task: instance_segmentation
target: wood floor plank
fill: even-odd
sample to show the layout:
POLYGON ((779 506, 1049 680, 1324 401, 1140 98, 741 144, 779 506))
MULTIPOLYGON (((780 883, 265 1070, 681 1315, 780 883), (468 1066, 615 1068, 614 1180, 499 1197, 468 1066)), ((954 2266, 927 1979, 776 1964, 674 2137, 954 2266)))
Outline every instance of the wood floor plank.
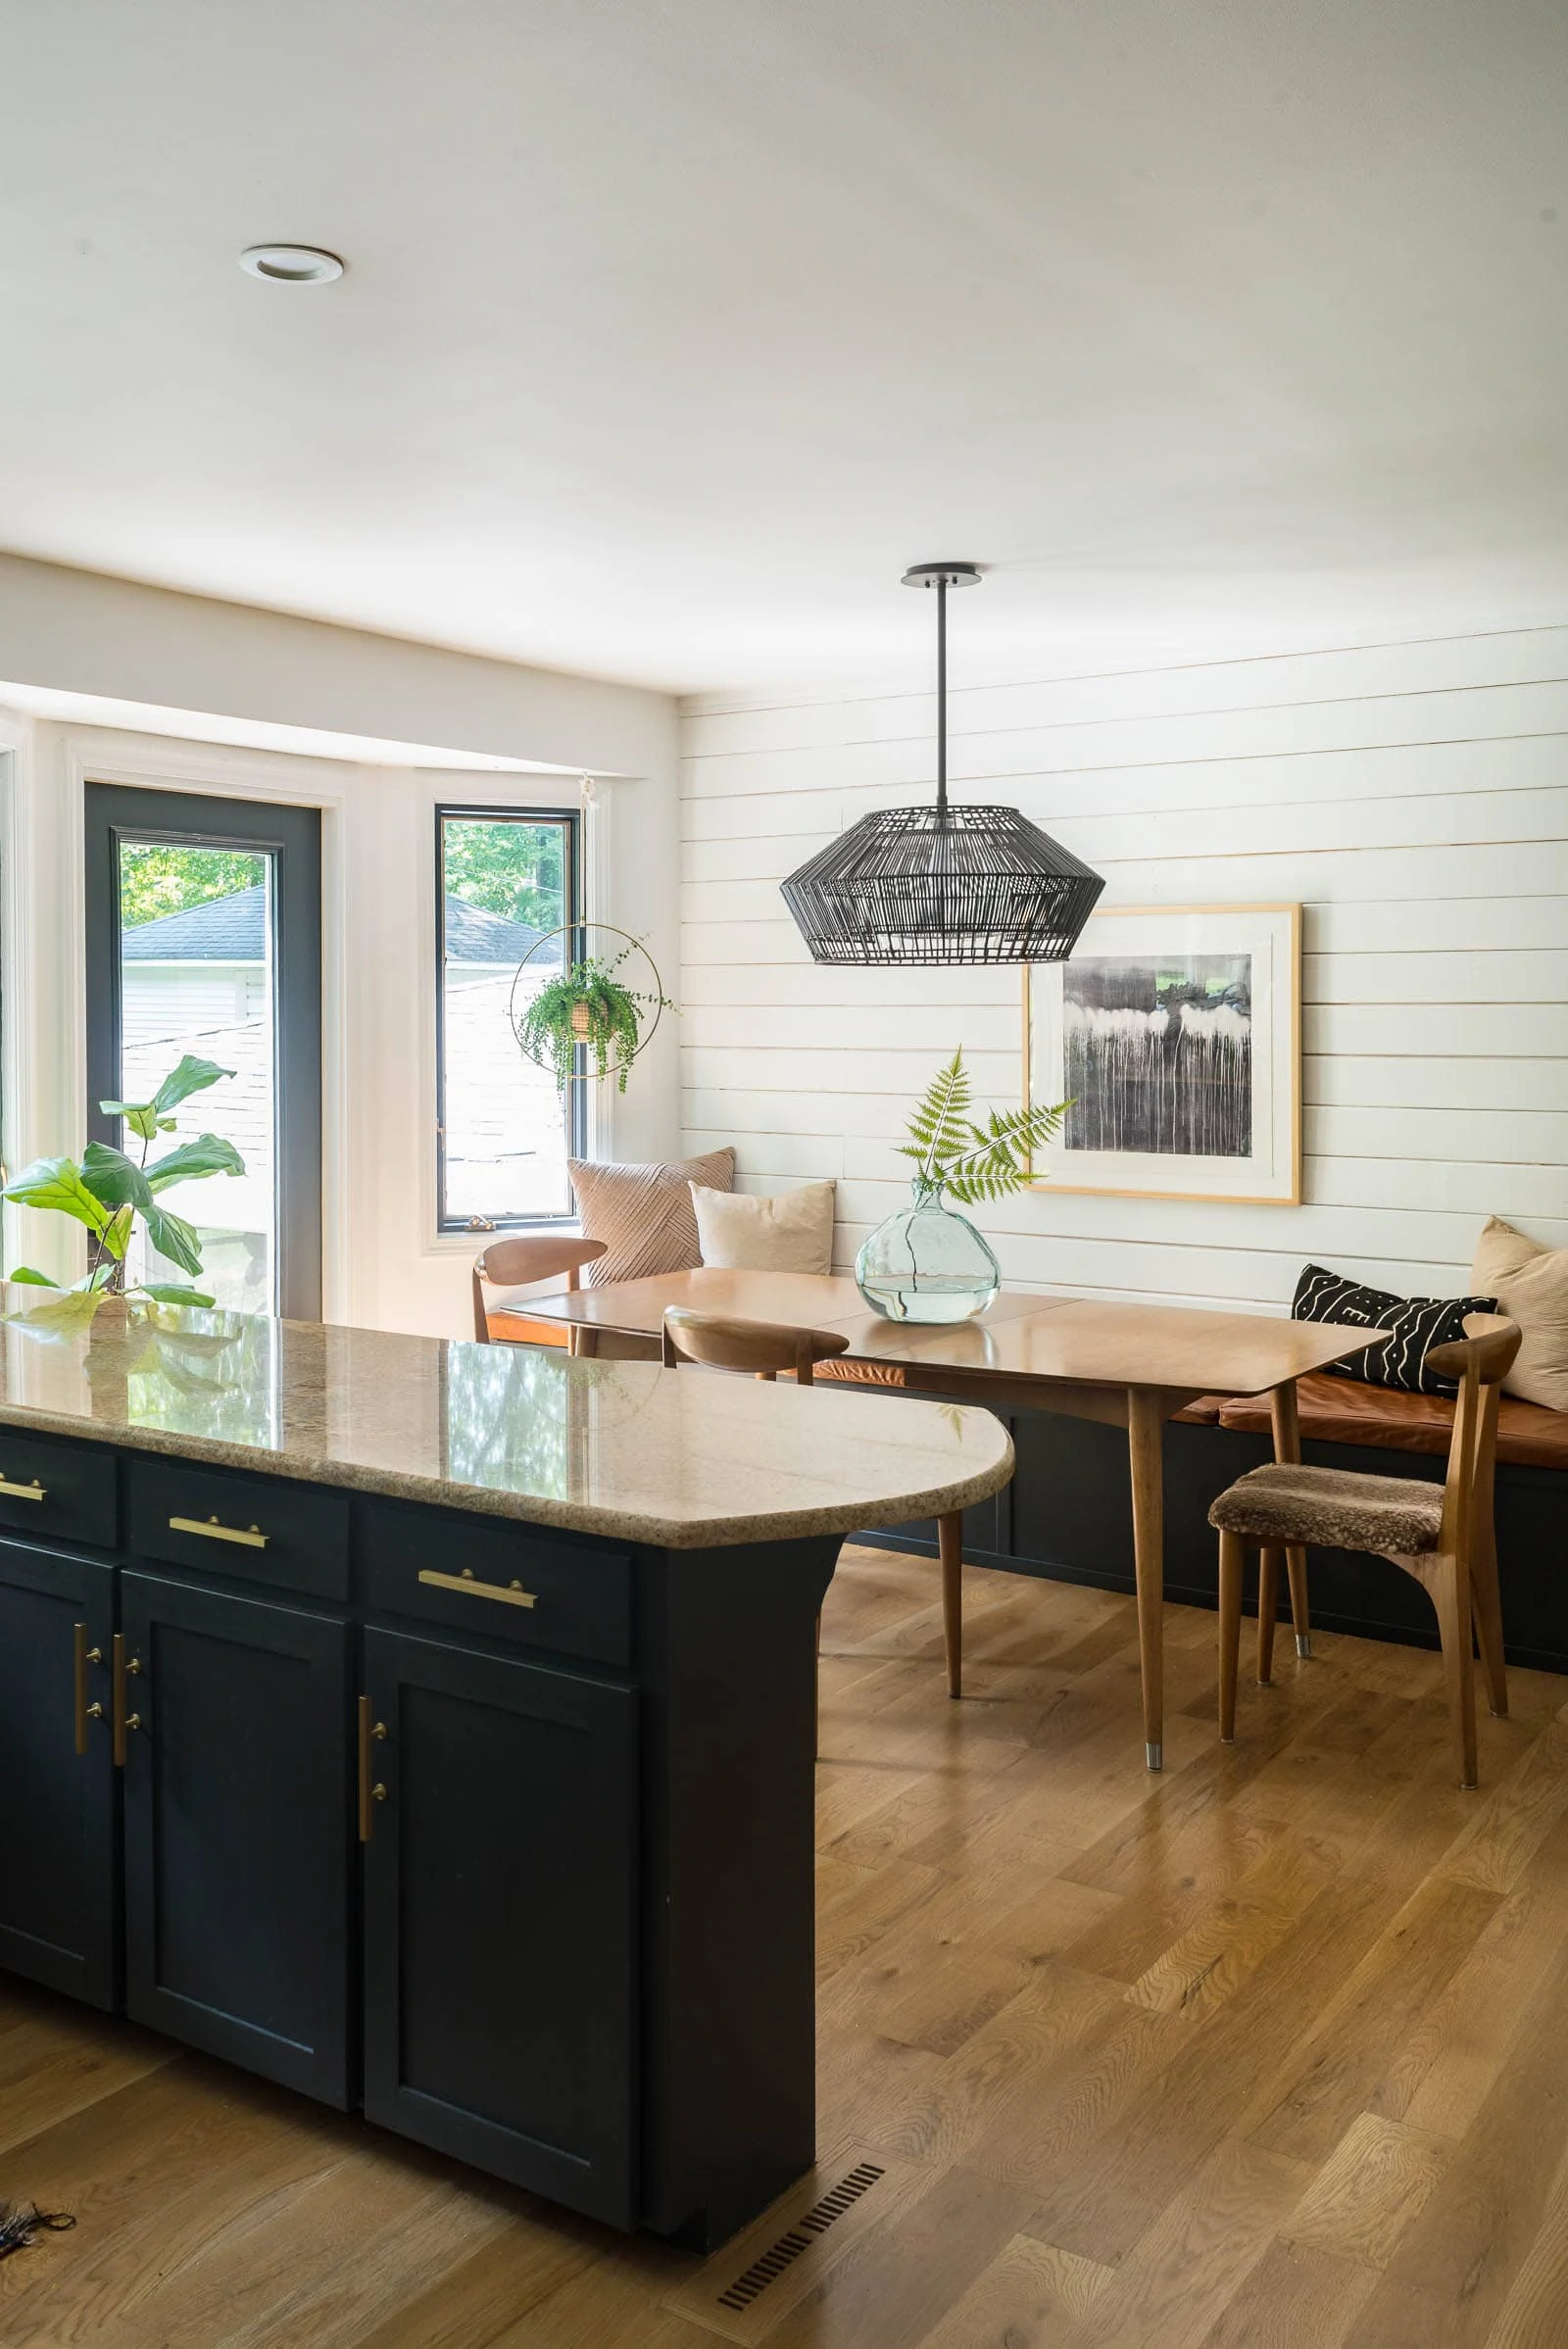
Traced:
POLYGON ((1203 2349, 1342 2349, 1349 2328, 1378 2281, 1378 2272, 1292 2240, 1276 2240, 1247 2276, 1204 2340, 1203 2349))
MULTIPOLYGON (((965 1569, 974 1664, 961 1704, 946 1698, 933 1562, 852 1548, 827 1593, 818 1821, 820 1942, 819 2143, 870 2142, 915 2181, 898 2206, 758 2318, 772 2349, 1568 2349, 1568 1711, 1550 1675, 1511 1674, 1512 1717, 1482 1724, 1482 1793, 1453 1789, 1438 1658, 1333 1635, 1308 1662, 1282 1653, 1275 1687, 1245 1690, 1237 1746, 1216 1743, 1212 1615, 1169 1608, 1167 1771, 1143 1771, 1135 1614, 1130 1599, 965 1569)), ((51 1995, 0 1982, 0 2191, 74 2210, 78 2227, 0 2265, 3 2349, 706 2349, 719 2338, 679 2297, 703 2262, 669 2245, 620 2235, 51 1995)))
POLYGON ((1115 2271, 1089 2261, 1024 2233, 1013 2236, 930 2331, 919 2336, 912 2349, 1045 2349, 1060 2339, 1074 2320, 1085 2316, 1115 2271))
POLYGON ((1404 2232, 1420 2213, 1455 2156, 1454 2144, 1370 2113, 1361 2113, 1317 2172, 1292 2218, 1290 2232, 1295 2244, 1324 2251, 1379 2271, 1387 2268, 1404 2232))

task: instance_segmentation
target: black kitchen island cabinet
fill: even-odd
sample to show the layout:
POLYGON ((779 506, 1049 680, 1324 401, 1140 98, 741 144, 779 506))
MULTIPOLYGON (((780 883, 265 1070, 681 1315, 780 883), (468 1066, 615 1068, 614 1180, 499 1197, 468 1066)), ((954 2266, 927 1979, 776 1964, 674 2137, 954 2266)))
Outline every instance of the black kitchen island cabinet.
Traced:
POLYGON ((29 1351, 30 1315, 10 1314, 0 1404, 0 1799, 12 1824, 0 1868, 0 1964, 600 2219, 708 2246, 726 2237, 808 2169, 813 2157, 812 1819, 815 1621, 845 1533, 904 1504, 958 1505, 996 1488, 1011 1466, 1005 1438, 986 1414, 882 1413, 876 1399, 547 1355, 110 1302, 88 1330, 29 1351))

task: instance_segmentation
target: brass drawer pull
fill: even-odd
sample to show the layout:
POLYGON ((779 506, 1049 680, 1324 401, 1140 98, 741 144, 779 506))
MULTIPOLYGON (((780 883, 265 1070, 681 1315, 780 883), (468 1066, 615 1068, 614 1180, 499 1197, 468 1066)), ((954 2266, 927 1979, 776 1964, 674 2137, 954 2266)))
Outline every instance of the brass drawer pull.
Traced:
POLYGON ((255 1548, 265 1548, 270 1539, 253 1524, 248 1530, 225 1527, 215 1517, 203 1521, 181 1516, 172 1516, 169 1521, 171 1530, 255 1548))
POLYGON ((506 1589, 477 1581, 470 1569, 456 1576, 432 1570, 419 1570, 417 1577, 418 1583, 466 1594, 480 1596, 500 1602, 532 1609, 536 1603, 536 1594, 523 1590, 515 1580, 506 1589))
POLYGON ((0 1494, 40 1502, 46 1497, 46 1490, 35 1479, 29 1486, 0 1478, 0 1494))
POLYGON ((384 1722, 372 1719, 371 1700, 367 1694, 358 1698, 358 1831, 361 1843, 370 1842, 373 1825, 373 1804, 387 1800, 388 1789, 385 1785, 371 1778, 371 1742, 386 1740, 388 1733, 384 1722))
POLYGON ((100 1702, 87 1703, 87 1667, 89 1663, 102 1663, 102 1649, 97 1644, 88 1649, 86 1626, 79 1622, 74 1625, 74 1648, 73 1671, 74 1749, 78 1756, 85 1755, 88 1747, 88 1724, 90 1720, 103 1718, 103 1706, 100 1702))
POLYGON ((142 1673, 140 1659, 126 1655, 124 1636, 116 1632, 112 1640, 113 1758, 115 1766, 123 1769, 126 1764, 128 1732, 143 1727, 140 1712, 126 1712, 126 1681, 142 1673))

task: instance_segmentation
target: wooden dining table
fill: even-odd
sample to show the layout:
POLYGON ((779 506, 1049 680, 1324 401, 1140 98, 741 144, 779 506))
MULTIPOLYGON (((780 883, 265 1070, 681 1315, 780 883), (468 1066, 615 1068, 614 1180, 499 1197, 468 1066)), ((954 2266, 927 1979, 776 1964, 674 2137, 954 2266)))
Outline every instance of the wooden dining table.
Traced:
MULTIPOLYGON (((1299 1460, 1296 1380, 1376 1344, 1382 1332, 1189 1307, 1129 1304, 1004 1289, 987 1310, 959 1323, 896 1322, 868 1310, 854 1280, 843 1276, 704 1268, 500 1301, 491 1312, 566 1328, 574 1351, 593 1354, 611 1342, 658 1346, 664 1311, 673 1305, 740 1319, 831 1329, 849 1338, 848 1349, 815 1374, 1008 1408, 1030 1408, 1124 1427, 1128 1435, 1146 1765, 1158 1772, 1163 1761, 1163 1430, 1165 1422, 1201 1395, 1270 1395, 1276 1459, 1299 1460)), ((1288 1553, 1293 1585, 1304 1572, 1304 1552, 1288 1553)))

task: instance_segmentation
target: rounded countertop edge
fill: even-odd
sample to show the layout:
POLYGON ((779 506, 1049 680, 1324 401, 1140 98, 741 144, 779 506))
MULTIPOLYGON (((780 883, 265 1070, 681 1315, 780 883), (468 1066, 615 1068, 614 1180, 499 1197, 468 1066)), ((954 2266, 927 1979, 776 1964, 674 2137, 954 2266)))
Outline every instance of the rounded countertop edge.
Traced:
POLYGON ((724 1515, 695 1522, 461 1484, 360 1464, 244 1445, 165 1429, 99 1421, 85 1427, 81 1418, 36 1405, 0 1402, 0 1426, 30 1428, 39 1434, 185 1460, 195 1465, 267 1476, 337 1490, 670 1550, 718 1548, 768 1542, 837 1537, 963 1509, 1003 1489, 1013 1473, 1015 1454, 1011 1440, 995 1420, 1003 1448, 988 1466, 945 1483, 845 1504, 724 1515))

